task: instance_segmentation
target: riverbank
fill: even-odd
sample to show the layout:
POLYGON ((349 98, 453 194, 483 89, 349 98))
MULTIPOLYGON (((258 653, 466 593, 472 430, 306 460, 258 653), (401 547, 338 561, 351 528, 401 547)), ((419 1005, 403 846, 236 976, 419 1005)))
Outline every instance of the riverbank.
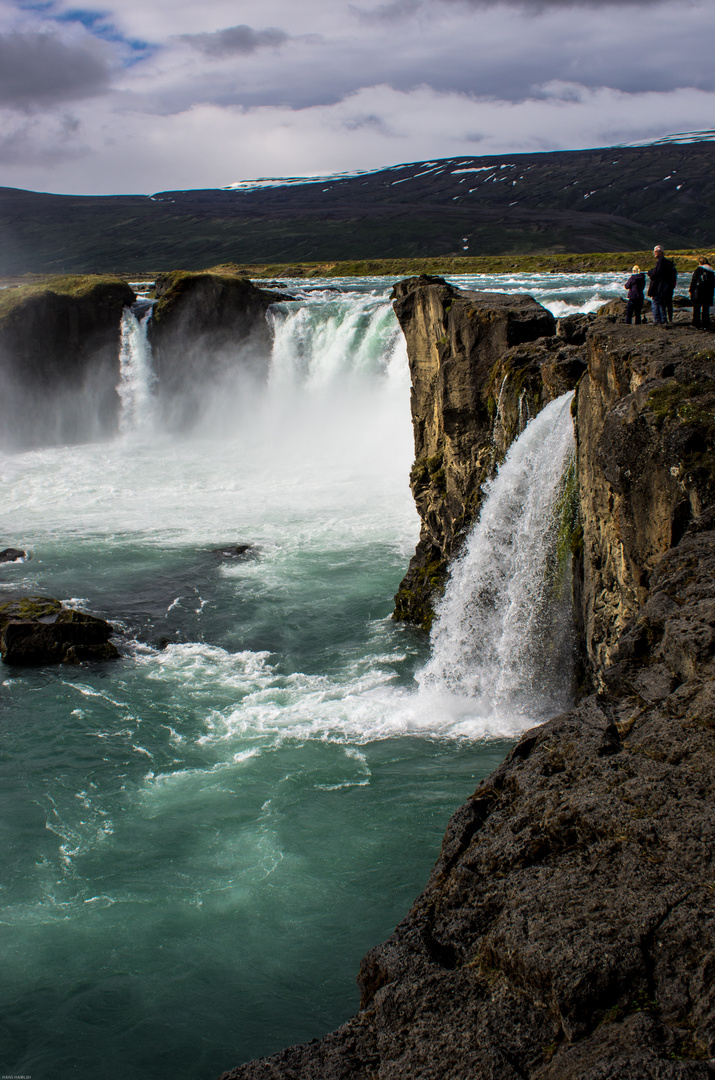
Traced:
MULTIPOLYGON (((272 263, 223 263, 202 272, 229 274, 260 280, 291 278, 405 277, 421 274, 438 275, 461 275, 472 274, 629 272, 633 264, 648 267, 653 261, 652 251, 632 252, 552 253, 513 255, 383 259, 324 262, 272 263)), ((681 273, 694 271, 702 251, 694 249, 668 251, 669 257, 675 259, 681 273)), ((19 276, 0 276, 0 287, 13 287, 48 281, 47 274, 26 274, 19 276)), ((145 268, 131 275, 118 273, 126 281, 151 281, 169 271, 163 268, 145 268)))

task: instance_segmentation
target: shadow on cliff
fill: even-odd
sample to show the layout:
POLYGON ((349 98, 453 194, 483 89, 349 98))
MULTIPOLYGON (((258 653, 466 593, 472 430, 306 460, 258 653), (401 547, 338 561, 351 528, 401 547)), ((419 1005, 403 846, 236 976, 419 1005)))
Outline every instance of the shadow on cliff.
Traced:
MULTIPOLYGON (((532 409, 543 406, 543 372, 582 368, 575 409, 581 534, 574 552, 576 613, 584 651, 584 694, 574 709, 527 732, 502 764, 453 815, 427 886, 389 939, 366 954, 360 969, 361 1008, 356 1017, 325 1037, 226 1072, 221 1080, 521 1080, 704 1080, 715 1076, 715 742, 715 352, 704 337, 682 322, 673 328, 620 326, 615 316, 597 318, 570 347, 566 328, 517 342, 485 355, 458 347, 466 340, 479 343, 475 324, 509 325, 489 297, 461 293, 434 279, 402 283, 412 312, 404 317, 411 363, 416 447, 428 450, 412 483, 423 520, 422 556, 447 557, 465 510, 495 461, 491 433, 510 383, 514 416, 524 393, 532 409), (455 394, 474 430, 452 426, 463 445, 447 437, 455 394)), ((439 565, 412 611, 419 617, 439 586, 439 565)))

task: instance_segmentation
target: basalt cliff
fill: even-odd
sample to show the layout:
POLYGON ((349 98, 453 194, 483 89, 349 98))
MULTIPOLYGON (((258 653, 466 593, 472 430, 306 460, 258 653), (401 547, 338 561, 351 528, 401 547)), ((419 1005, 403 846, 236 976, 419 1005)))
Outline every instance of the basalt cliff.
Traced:
POLYGON ((532 301, 459 291, 436 278, 405 281, 396 288, 395 306, 407 338, 412 376, 416 458, 411 480, 423 524, 420 548, 397 598, 399 616, 426 624, 448 564, 477 514, 484 484, 525 422, 549 400, 575 384, 579 526, 573 537, 574 603, 582 649, 580 697, 572 711, 526 733, 504 762, 453 815, 427 887, 390 938, 365 956, 358 977, 362 1000, 357 1016, 326 1037, 224 1073, 223 1080, 584 1080, 698 1080, 715 1076, 715 463, 715 348, 689 325, 626 327, 612 314, 555 321, 532 301))
MULTIPOLYGON (((62 275, 28 285, 4 289, 0 295, 0 445, 18 448, 87 442, 116 434, 121 412, 121 327, 124 310, 134 308, 142 316, 151 304, 139 301, 130 284, 116 277, 62 275)), ((260 289, 238 275, 176 271, 156 279, 154 316, 150 327, 154 358, 157 401, 166 421, 184 429, 197 419, 200 396, 230 370, 237 377, 266 373, 270 351, 270 333, 265 314, 270 304, 282 298, 279 294, 260 289)))

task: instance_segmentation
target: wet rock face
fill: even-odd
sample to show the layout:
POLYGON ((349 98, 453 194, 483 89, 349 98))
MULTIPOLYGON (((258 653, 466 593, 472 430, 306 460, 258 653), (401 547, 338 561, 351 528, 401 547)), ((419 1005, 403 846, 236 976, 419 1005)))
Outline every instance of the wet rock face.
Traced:
POLYGON ((412 383, 411 403, 416 455, 410 482, 422 524, 417 552, 395 598, 395 618, 427 627, 431 623, 433 599, 444 583, 448 565, 478 515, 484 481, 493 474, 514 438, 545 404, 574 386, 585 366, 581 347, 554 337, 556 325, 552 315, 530 297, 462 291, 437 278, 421 277, 398 283, 393 294, 395 311, 406 338, 412 383))
POLYGON ((120 321, 124 307, 132 303, 136 295, 126 282, 85 279, 53 279, 52 287, 10 290, 0 315, 0 421, 4 445, 20 447, 80 442, 116 431, 119 403, 118 393, 120 321))
POLYGON ((118 658, 119 654, 109 637, 115 632, 111 624, 95 616, 73 609, 65 609, 56 599, 40 596, 26 596, 15 598, 0 605, 0 655, 4 663, 17 666, 98 661, 118 658))
POLYGON ((174 272, 157 278, 156 293, 158 299, 149 328, 159 395, 164 404, 166 417, 177 429, 190 424, 197 416, 201 399, 206 396, 206 383, 219 383, 232 373, 260 378, 266 373, 271 349, 271 337, 266 315, 269 305, 285 297, 281 294, 259 289, 246 278, 205 273, 174 272))

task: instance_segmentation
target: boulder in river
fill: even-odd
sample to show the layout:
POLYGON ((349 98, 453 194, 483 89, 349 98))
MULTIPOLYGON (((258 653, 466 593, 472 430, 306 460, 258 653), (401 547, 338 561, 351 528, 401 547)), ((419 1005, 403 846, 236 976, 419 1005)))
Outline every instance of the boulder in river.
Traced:
POLYGON ((23 561, 27 558, 27 552, 21 549, 12 547, 8 547, 0 552, 0 563, 23 561))
POLYGON ((249 558, 256 555, 256 550, 253 545, 246 543, 231 544, 212 549, 211 553, 221 559, 231 560, 249 558))
POLYGON ((41 665, 55 663, 78 663, 84 661, 99 661, 117 658, 119 654, 109 637, 115 632, 111 624, 100 618, 72 608, 64 608, 58 599, 43 596, 34 595, 17 597, 0 605, 0 655, 4 663, 12 665, 41 665))

